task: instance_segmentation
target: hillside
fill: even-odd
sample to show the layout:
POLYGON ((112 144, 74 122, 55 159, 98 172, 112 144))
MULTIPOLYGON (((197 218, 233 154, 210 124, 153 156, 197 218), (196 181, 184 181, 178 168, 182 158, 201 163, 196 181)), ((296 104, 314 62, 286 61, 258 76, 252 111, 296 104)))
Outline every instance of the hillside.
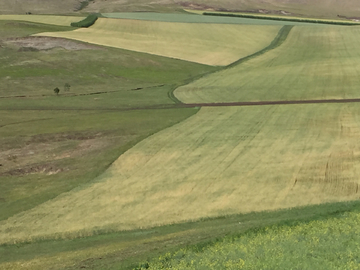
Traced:
POLYGON ((351 18, 360 17, 360 2, 353 0, 243 0, 239 1, 233 0, 191 0, 187 1, 177 0, 157 0, 153 1, 147 0, 136 0, 132 1, 128 0, 65 0, 61 1, 51 0, 2 0, 0 3, 0 14, 20 14, 28 12, 46 14, 53 13, 60 14, 78 12, 109 12, 132 11, 156 11, 160 12, 179 11, 183 8, 194 9, 224 10, 241 11, 246 11, 262 13, 267 13, 316 17, 325 18, 338 18, 339 16, 351 18))

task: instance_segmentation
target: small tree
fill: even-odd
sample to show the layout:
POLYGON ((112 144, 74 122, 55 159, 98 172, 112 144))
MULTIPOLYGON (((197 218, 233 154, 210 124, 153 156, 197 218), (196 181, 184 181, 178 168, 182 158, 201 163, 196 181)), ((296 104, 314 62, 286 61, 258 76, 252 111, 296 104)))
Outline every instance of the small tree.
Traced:
POLYGON ((59 94, 60 90, 57 86, 54 90, 54 92, 57 96, 59 94))
POLYGON ((64 91, 67 91, 65 92, 70 91, 70 87, 71 87, 69 83, 65 83, 64 87, 64 91))

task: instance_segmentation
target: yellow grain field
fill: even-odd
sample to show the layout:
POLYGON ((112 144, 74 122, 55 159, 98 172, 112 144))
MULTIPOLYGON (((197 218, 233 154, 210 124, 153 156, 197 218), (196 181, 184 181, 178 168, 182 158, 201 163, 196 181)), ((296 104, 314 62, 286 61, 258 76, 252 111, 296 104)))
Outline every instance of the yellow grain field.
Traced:
POLYGON ((290 105, 239 107, 212 107, 202 108, 199 113, 183 122, 149 137, 125 153, 94 183, 64 194, 33 209, 14 216, 0 223, 0 244, 42 238, 62 237, 71 235, 82 236, 88 235, 97 230, 127 230, 222 215, 283 208, 334 201, 350 200, 359 198, 360 152, 360 106, 356 104, 316 104, 312 105, 290 105))
POLYGON ((63 16, 43 15, 0 15, 0 20, 7 20, 12 21, 10 20, 19 21, 26 21, 30 22, 48 24, 52 25, 65 26, 70 26, 71 23, 80 21, 85 18, 83 16, 79 17, 71 16, 63 16))
POLYGON ((40 35, 73 39, 96 44, 158 55, 211 65, 227 65, 241 58, 258 51, 269 45, 276 36, 281 26, 236 25, 216 24, 178 23, 134 20, 118 19, 99 18, 96 23, 92 27, 85 29, 79 29, 71 32, 41 33, 40 35))
POLYGON ((281 46, 262 55, 232 68, 211 74, 192 83, 179 88, 175 92, 175 96, 182 101, 187 103, 214 102, 257 101, 327 99, 360 98, 360 50, 357 43, 360 38, 360 27, 350 26, 352 27, 337 26, 317 27, 295 26, 291 31, 287 39, 281 46))

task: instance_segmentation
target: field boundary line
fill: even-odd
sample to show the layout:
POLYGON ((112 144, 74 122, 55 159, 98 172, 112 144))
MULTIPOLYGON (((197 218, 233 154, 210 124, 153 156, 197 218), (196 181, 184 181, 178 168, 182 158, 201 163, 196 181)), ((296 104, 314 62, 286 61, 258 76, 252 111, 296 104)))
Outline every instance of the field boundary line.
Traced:
POLYGON ((284 25, 279 31, 277 35, 271 43, 266 47, 259 51, 255 53, 242 58, 238 60, 223 68, 222 70, 228 69, 241 64, 261 55, 282 45, 283 43, 287 38, 291 30, 294 26, 290 25, 284 25))
POLYGON ((214 107, 247 106, 252 106, 273 105, 293 105, 300 104, 298 105, 305 104, 318 104, 339 103, 358 103, 360 102, 360 98, 356 98, 358 99, 331 99, 309 100, 291 100, 269 101, 260 101, 238 102, 232 102, 210 103, 187 103, 182 105, 200 107, 214 107))
POLYGON ((187 104, 182 102, 176 97, 175 92, 179 87, 184 86, 214 73, 223 71, 224 70, 229 69, 248 61, 278 47, 283 44, 283 43, 287 38, 291 30, 294 26, 290 25, 286 25, 281 28, 276 36, 273 40, 268 46, 264 48, 259 51, 244 57, 224 67, 220 67, 218 70, 209 72, 192 78, 188 80, 182 85, 177 86, 176 88, 171 91, 169 91, 168 95, 171 100, 175 101, 175 103, 185 104, 187 104))
POLYGON ((291 100, 269 101, 260 101, 238 102, 209 103, 187 103, 165 104, 159 104, 155 105, 134 107, 112 108, 103 108, 99 107, 89 108, 53 107, 51 108, 47 107, 43 107, 11 108, 0 108, 0 111, 27 111, 31 110, 40 111, 38 110, 45 111, 107 111, 112 112, 123 111, 146 110, 162 110, 181 108, 190 108, 213 107, 236 107, 255 106, 278 105, 293 105, 316 104, 328 104, 351 103, 360 103, 360 98, 355 99, 335 99, 313 100, 291 100))

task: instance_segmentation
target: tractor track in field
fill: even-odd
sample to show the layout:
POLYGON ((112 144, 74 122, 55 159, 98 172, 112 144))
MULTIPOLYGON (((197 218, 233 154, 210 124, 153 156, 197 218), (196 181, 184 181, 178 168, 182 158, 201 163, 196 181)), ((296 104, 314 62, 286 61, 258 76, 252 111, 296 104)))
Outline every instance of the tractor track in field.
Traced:
POLYGON ((127 111, 140 110, 163 109, 188 108, 207 107, 235 107, 256 106, 279 105, 292 105, 315 104, 323 104, 346 103, 360 103, 360 98, 355 99, 334 99, 312 100, 301 100, 269 101, 235 102, 209 103, 189 103, 167 104, 161 104, 149 106, 130 107, 118 108, 106 108, 100 107, 86 108, 82 108, 50 107, 52 108, 47 107, 39 108, 40 107, 14 108, 0 108, 0 111, 23 111, 27 110, 42 111, 82 111, 127 111))
POLYGON ((213 107, 240 106, 251 106, 272 105, 286 105, 307 104, 312 104, 333 103, 356 103, 360 102, 360 98, 356 98, 358 99, 333 99, 311 100, 292 100, 270 101, 260 101, 238 102, 232 102, 210 103, 196 103, 180 104, 182 105, 196 107, 213 107))

